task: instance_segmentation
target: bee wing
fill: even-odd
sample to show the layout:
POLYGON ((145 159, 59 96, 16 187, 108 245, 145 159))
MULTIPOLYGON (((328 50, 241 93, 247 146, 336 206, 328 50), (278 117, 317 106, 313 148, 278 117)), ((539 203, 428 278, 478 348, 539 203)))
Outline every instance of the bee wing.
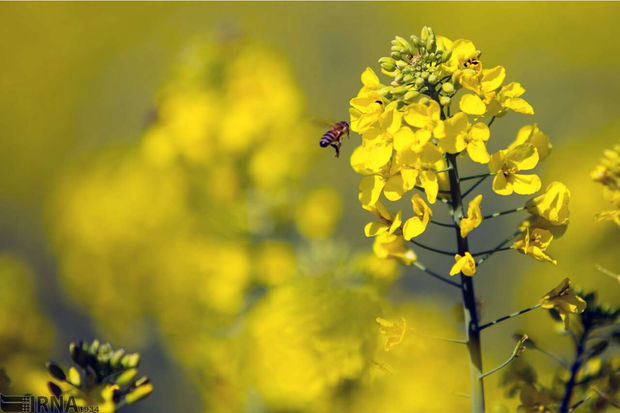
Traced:
POLYGON ((326 118, 311 118, 311 123, 313 124, 318 128, 328 129, 332 127, 336 122, 336 121, 330 118, 324 119, 326 118))

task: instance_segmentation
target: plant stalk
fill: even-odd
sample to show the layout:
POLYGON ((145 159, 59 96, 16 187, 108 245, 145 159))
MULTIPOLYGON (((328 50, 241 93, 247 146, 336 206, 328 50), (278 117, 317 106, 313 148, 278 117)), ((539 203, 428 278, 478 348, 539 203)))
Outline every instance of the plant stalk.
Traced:
POLYGON ((576 353, 574 361, 571 367, 571 371, 569 380, 565 388, 565 393, 561 405, 560 409, 560 413, 568 413, 570 410, 570 401, 573 393, 577 375, 581 366, 583 361, 582 359, 585 348, 587 338, 588 334, 587 328, 584 328, 584 331, 577 343, 576 349, 576 353))
MULTIPOLYGON (((482 362, 481 345, 479 323, 479 316, 477 312, 473 281, 472 277, 461 274, 461 281, 462 297, 464 308, 464 315, 466 330, 466 338, 469 355, 470 365, 471 397, 471 413, 483 413, 485 410, 484 395, 482 362)), ((449 174, 451 201, 454 222, 457 226, 455 230, 459 255, 464 255, 469 249, 467 239, 461 237, 460 232, 459 224, 464 215, 462 201, 462 197, 458 172, 456 154, 447 154, 448 167, 450 167, 449 174)))

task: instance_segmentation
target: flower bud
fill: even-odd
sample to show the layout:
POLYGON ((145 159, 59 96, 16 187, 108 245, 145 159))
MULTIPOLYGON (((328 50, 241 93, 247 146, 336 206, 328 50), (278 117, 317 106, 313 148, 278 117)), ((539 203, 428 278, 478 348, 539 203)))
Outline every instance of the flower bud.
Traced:
POLYGON ((447 62, 450 58, 452 54, 452 50, 450 49, 448 49, 443 53, 442 58, 442 62, 447 62))
POLYGON ((440 96, 439 99, 440 104, 443 106, 447 106, 449 105, 451 101, 451 97, 447 96, 440 96))
POLYGON ((443 92, 449 94, 450 94, 454 93, 455 89, 453 84, 450 82, 444 82, 441 87, 443 92))
POLYGON ((399 36, 396 36, 395 39, 401 46, 402 49, 406 52, 412 53, 412 48, 408 41, 405 39, 399 36))
POLYGON ((436 84, 438 80, 437 76, 434 74, 430 74, 428 77, 428 82, 432 84, 436 84))
POLYGON ((422 77, 418 78, 417 78, 414 83, 416 87, 418 89, 424 85, 425 81, 422 77))
POLYGON ((404 100, 410 100, 418 96, 419 94, 420 93, 416 90, 409 90, 403 97, 404 100))
POLYGON ((421 40, 418 36, 414 35, 411 35, 410 37, 412 42, 415 47, 419 49, 422 45, 422 41, 421 40))

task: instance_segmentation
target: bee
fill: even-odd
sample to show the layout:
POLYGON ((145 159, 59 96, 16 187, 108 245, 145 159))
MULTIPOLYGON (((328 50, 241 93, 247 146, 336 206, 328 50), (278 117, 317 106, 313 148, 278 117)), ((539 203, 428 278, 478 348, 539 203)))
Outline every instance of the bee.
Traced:
POLYGON ((325 147, 330 146, 334 148, 336 152, 337 159, 339 156, 341 144, 341 140, 344 135, 349 136, 350 129, 348 121, 341 121, 333 124, 330 128, 321 138, 319 143, 321 147, 325 147))

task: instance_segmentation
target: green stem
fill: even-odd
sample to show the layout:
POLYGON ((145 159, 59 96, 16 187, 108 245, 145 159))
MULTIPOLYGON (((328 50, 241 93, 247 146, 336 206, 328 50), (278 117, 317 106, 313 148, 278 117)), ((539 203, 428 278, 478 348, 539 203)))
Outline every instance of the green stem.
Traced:
MULTIPOLYGON (((477 312, 473 281, 473 277, 469 277, 461 274, 461 284, 464 315, 466 330, 466 337, 470 363, 471 407, 471 413, 484 413, 485 409, 483 380, 482 379, 482 361, 481 346, 479 324, 479 317, 477 312)), ((456 155, 448 154, 447 157, 448 166, 453 166, 449 172, 451 203, 454 222, 457 226, 464 215, 463 210, 461 190, 460 189, 456 155)), ((455 232, 459 254, 463 255, 470 250, 466 238, 461 237, 459 228, 455 228, 455 232)))
POLYGON ((455 252, 447 251, 432 247, 426 245, 411 239, 410 242, 417 246, 421 247, 422 248, 439 254, 446 255, 454 257, 456 253, 455 252))
POLYGON ((501 322, 517 316, 521 315, 530 311, 541 307, 541 303, 536 305, 519 311, 499 318, 491 322, 484 324, 479 327, 480 330, 490 327, 501 322))
POLYGON ((428 269, 421 263, 417 261, 412 264, 416 267, 421 270, 427 274, 448 284, 458 288, 462 288, 460 284, 449 279, 433 271, 428 269))
POLYGON ((493 218, 504 215, 522 211, 526 209, 525 205, 524 207, 520 207, 509 210, 498 212, 484 216, 483 219, 488 219, 493 218))
POLYGON ((560 409, 560 413, 568 413, 570 410, 570 401, 573 393, 577 375, 581 366, 583 362, 583 354, 585 350, 585 344, 587 339, 588 333, 587 327, 585 327, 583 333, 577 342, 575 358, 571 367, 570 373, 570 377, 565 387, 565 392, 560 409))

